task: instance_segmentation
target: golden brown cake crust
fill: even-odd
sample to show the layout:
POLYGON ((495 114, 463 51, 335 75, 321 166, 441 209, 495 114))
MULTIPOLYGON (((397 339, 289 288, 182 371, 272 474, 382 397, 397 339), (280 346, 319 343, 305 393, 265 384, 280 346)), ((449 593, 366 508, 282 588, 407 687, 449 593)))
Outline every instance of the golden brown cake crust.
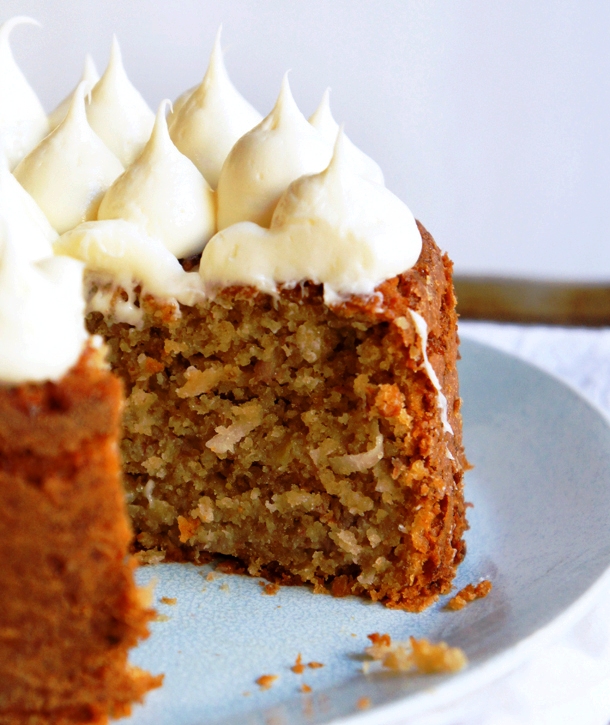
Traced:
POLYGON ((364 594, 395 607, 419 611, 447 591, 464 552, 463 454, 457 378, 457 324, 450 263, 422 226, 423 251, 415 268, 380 285, 371 298, 354 297, 335 307, 325 305, 321 286, 305 283, 273 297, 251 288, 231 287, 195 307, 179 307, 140 295, 144 321, 139 329, 93 312, 88 319, 89 329, 108 339, 111 363, 126 385, 127 399, 122 447, 128 495, 138 548, 155 558, 202 561, 217 553, 237 557, 249 573, 284 582, 312 582, 317 591, 329 591, 336 595, 364 594), (447 400, 453 436, 443 430, 436 390, 425 368, 421 341, 409 310, 422 315, 428 326, 427 353, 447 400))
POLYGON ((0 724, 103 723, 110 717, 129 713, 131 702, 140 701, 145 691, 160 684, 160 679, 127 665, 127 650, 148 635, 147 625, 154 613, 141 604, 133 579, 133 562, 126 557, 132 534, 125 513, 117 447, 122 402, 121 383, 99 364, 99 353, 89 348, 74 368, 58 383, 30 384, 0 388, 0 589, 2 593, 2 617, 0 623, 0 724))

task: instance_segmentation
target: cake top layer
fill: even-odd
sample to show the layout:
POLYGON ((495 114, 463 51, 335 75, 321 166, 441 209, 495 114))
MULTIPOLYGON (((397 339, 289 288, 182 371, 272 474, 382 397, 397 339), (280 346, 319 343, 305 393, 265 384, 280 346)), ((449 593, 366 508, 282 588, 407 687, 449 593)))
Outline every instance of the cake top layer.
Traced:
POLYGON ((330 305, 351 294, 370 295, 378 284, 415 264, 421 251, 421 238, 412 214, 403 202, 382 186, 350 172, 345 139, 341 131, 328 167, 316 174, 300 176, 290 184, 275 206, 269 229, 246 220, 229 226, 213 237, 203 251, 199 274, 209 286, 251 285, 269 293, 274 293, 278 284, 288 284, 305 279, 324 284, 324 300, 330 305))
MULTIPOLYGON (((54 231, 66 236, 54 244, 56 253, 76 256, 91 270, 109 275, 117 286, 141 286, 144 292, 160 295, 179 289, 176 300, 196 299, 226 285, 252 285, 267 293, 308 280, 324 285, 327 304, 355 295, 372 295, 380 283, 409 269, 419 258, 422 240, 410 209, 383 186, 383 175, 375 162, 354 146, 339 128, 330 111, 328 90, 309 121, 300 113, 285 75, 276 104, 264 119, 232 85, 222 59, 219 32, 202 84, 182 94, 166 120, 168 101, 161 102, 156 119, 125 73, 117 40, 113 40, 108 66, 100 79, 89 63, 77 90, 51 114, 53 131, 31 148, 32 142, 12 148, 16 177, 42 209, 54 231), (175 265, 158 252, 160 242, 176 260, 201 255, 197 294, 192 274, 178 282, 175 265)), ((15 101, 17 122, 0 120, 2 139, 10 139, 10 129, 28 116, 15 101)), ((10 55, 7 37, 14 20, 0 30, 5 52, 10 55)), ((18 96, 28 84, 21 75, 18 96)))

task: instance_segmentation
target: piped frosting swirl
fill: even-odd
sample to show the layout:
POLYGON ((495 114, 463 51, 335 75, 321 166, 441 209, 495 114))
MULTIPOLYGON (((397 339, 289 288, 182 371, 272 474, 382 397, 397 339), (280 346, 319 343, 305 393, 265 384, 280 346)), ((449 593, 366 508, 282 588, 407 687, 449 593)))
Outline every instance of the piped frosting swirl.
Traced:
POLYGON ((218 186, 218 226, 220 230, 242 221, 250 221, 268 228, 276 205, 281 195, 290 183, 301 176, 319 172, 327 166, 332 154, 332 145, 327 143, 316 129, 303 116, 294 101, 286 75, 283 80, 280 93, 274 108, 262 122, 236 142, 223 165, 218 186))
POLYGON ((40 143, 18 166, 15 171, 16 178, 31 195, 38 204, 55 230, 60 234, 86 220, 95 219, 103 195, 112 182, 124 171, 121 163, 93 131, 88 124, 84 103, 84 87, 81 83, 75 92, 69 112, 63 122, 40 143))
POLYGON ((8 385, 59 379, 78 361, 87 337, 84 325, 84 303, 82 287, 83 264, 73 259, 50 257, 32 263, 22 251, 27 243, 27 239, 14 240, 9 226, 0 218, 0 382, 8 385))
POLYGON ((150 136, 154 122, 155 116, 142 97, 129 80, 124 68, 120 49, 117 39, 113 37, 109 63, 104 73, 91 92, 91 99, 87 106, 87 116, 90 126, 126 168, 140 153, 150 136))
MULTIPOLYGON (((85 60, 82 76, 77 87, 82 83, 84 89, 84 93, 88 95, 99 80, 99 76, 93 60, 91 56, 87 53, 85 60)), ((63 99, 55 109, 49 116, 49 125, 51 130, 57 127, 66 116, 68 112, 77 89, 75 88, 67 97, 63 99)))
POLYGON ((0 218, 5 226, 5 230, 8 235, 19 248, 24 257, 31 262, 37 261, 53 254, 52 244, 58 236, 56 231, 52 228, 43 212, 28 192, 24 189, 10 172, 5 161, 0 160, 0 218))
POLYGON ((124 219, 141 225, 148 235, 161 239, 167 248, 178 258, 188 257, 201 251, 206 243, 216 231, 216 205, 214 193, 193 163, 176 148, 169 136, 165 114, 169 101, 163 101, 159 108, 152 134, 140 156, 132 164, 112 185, 105 194, 98 211, 98 219, 124 219))
POLYGON ((11 170, 34 148, 49 131, 47 116, 38 98, 15 62, 9 43, 9 35, 16 26, 22 24, 33 24, 39 26, 38 22, 29 17, 19 16, 4 23, 0 28, 0 100, 0 150, 3 150, 11 170))
MULTIPOLYGON (((80 258, 92 272, 105 276, 104 288, 116 302, 118 286, 128 291, 130 308, 123 320, 137 325, 143 312, 137 309, 135 290, 190 305, 221 286, 250 284, 267 293, 308 280, 324 285, 325 302, 333 304, 352 295, 373 295, 378 284, 409 269, 419 257, 422 241, 412 213, 384 185, 380 168, 346 138, 331 115, 327 91, 309 123, 297 108, 285 75, 275 107, 263 120, 232 86, 222 60, 219 32, 203 83, 182 97, 182 108, 166 122, 167 101, 162 102, 153 125, 151 111, 126 77, 115 38, 107 70, 91 91, 91 102, 86 106, 83 98, 91 79, 81 82, 73 95, 67 117, 19 165, 14 173, 63 237, 54 243, 55 252, 80 258), (198 272, 185 272, 177 260, 203 251, 198 272), (109 148, 114 148, 129 165, 125 169, 109 148), (203 176, 219 184, 215 193, 203 176)), ((38 255, 46 254, 51 234, 40 232, 38 255)), ((18 218, 35 226, 36 204, 18 218)))
MULTIPOLYGON (((344 133, 343 148, 346 162, 353 172, 378 184, 384 185, 384 177, 381 169, 376 162, 354 145, 352 141, 344 133)), ((309 121, 329 144, 334 145, 338 136, 340 128, 334 118, 330 109, 330 89, 326 89, 319 106, 311 117, 309 121)))
POLYGON ((186 99, 182 96, 180 105, 175 108, 170 121, 170 135, 177 148, 193 162, 213 189, 217 187, 222 166, 227 156, 237 140, 261 121, 262 117, 237 91, 230 80, 223 60, 220 39, 221 32, 219 29, 207 71, 200 85, 191 91, 186 99))
POLYGON ((202 255, 199 273, 207 287, 238 285, 252 285, 268 293, 275 293, 279 284, 292 284, 306 280, 324 284, 325 301, 330 304, 352 294, 370 295, 381 282, 406 270, 415 264, 421 251, 422 240, 414 218, 407 206, 384 187, 354 174, 346 158, 344 137, 340 133, 330 165, 320 173, 302 176, 291 184, 277 203, 269 230, 251 222, 237 223, 221 231, 209 241, 202 255))

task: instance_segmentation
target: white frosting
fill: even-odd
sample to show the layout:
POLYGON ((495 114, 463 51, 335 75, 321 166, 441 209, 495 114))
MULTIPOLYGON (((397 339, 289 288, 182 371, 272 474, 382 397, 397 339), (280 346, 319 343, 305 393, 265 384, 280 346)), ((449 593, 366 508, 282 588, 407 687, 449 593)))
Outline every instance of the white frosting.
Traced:
POLYGON ((323 172, 300 178, 289 186, 278 203, 268 230, 251 222, 242 222, 225 229, 213 237, 205 248, 200 262, 200 275, 207 286, 252 285, 265 292, 274 293, 278 283, 291 284, 306 280, 324 284, 325 301, 331 303, 351 294, 370 295, 381 282, 410 268, 419 258, 422 242, 414 217, 406 205, 384 187, 353 174, 345 158, 343 138, 340 134, 330 165, 323 172))
POLYGON ((137 157, 148 140, 152 130, 155 116, 142 97, 129 80, 124 69, 118 41, 114 36, 108 65, 104 73, 91 92, 91 99, 87 107, 87 117, 92 128, 126 168, 137 157))
POLYGON ((262 117, 239 93, 230 81, 222 56, 219 30, 207 71, 201 84, 190 93, 188 97, 182 100, 181 108, 178 103, 170 120, 170 135, 179 150, 193 162, 212 187, 216 188, 224 161, 237 140, 261 121, 262 117))
MULTIPOLYGON (((381 169, 376 162, 354 145, 344 133, 344 145, 345 161, 353 172, 379 184, 384 185, 384 177, 381 169)), ((340 129, 331 112, 329 99, 330 89, 327 89, 323 95, 321 102, 314 114, 310 117, 309 121, 320 133, 329 144, 334 145, 340 129)))
POLYGON ((10 384, 60 379, 78 360, 87 337, 84 325, 84 303, 82 291, 83 264, 73 259, 50 257, 33 263, 19 250, 11 237, 8 225, 0 221, 0 382, 10 384))
POLYGON ((9 35, 15 26, 26 23, 40 25, 34 19, 21 16, 5 22, 0 28, 0 148, 4 150, 11 170, 15 167, 24 156, 32 150, 49 131, 49 126, 46 114, 39 100, 15 62, 9 43, 9 35))
MULTIPOLYGON (((83 83, 84 93, 88 94, 99 80, 99 76, 93 60, 88 53, 85 58, 83 73, 79 84, 83 83)), ((72 102, 76 89, 73 90, 55 109, 49 116, 49 125, 51 130, 57 127, 66 116, 72 102)))
POLYGON ((223 229, 240 221, 250 221, 265 227, 269 226, 277 202, 290 183, 301 176, 322 171, 328 164, 332 154, 332 148, 301 114, 290 92, 287 76, 284 77, 280 94, 273 110, 260 124, 240 138, 234 145, 223 166, 218 185, 218 228, 223 229))
POLYGON ((194 92, 199 86, 197 85, 188 89, 182 93, 176 98, 172 104, 172 116, 169 122, 170 127, 175 120, 178 114, 182 108, 194 92))
POLYGON ((167 248, 178 258, 188 257, 201 251, 205 244, 216 231, 216 212, 215 195, 201 174, 190 160, 176 149, 169 136, 165 114, 166 105, 170 102, 165 101, 160 104, 152 134, 142 153, 133 163, 112 185, 106 193, 99 208, 98 219, 124 219, 141 225, 148 235, 161 239, 167 248))
POLYGON ((81 84, 74 95, 71 107, 64 121, 50 134, 19 164, 14 173, 17 179, 39 205, 54 229, 61 233, 86 220, 95 219, 102 196, 110 185, 124 170, 119 161, 92 130, 87 122, 84 104, 84 88, 81 84))
POLYGON ((193 305, 202 294, 201 283, 198 274, 185 272, 176 258, 159 239, 148 236, 140 226, 124 220, 106 220, 84 223, 62 235, 54 245, 56 254, 71 256, 83 261, 88 269, 109 274, 117 284, 128 291, 136 284, 141 284, 144 293, 149 293, 158 297, 171 298, 188 305, 193 305))
MULTIPOLYGON (((448 420, 447 400, 442 391, 438 377, 428 358, 427 351, 428 327, 424 318, 415 311, 410 309, 409 311, 421 343, 422 354, 424 362, 423 366, 432 384, 437 392, 437 406, 439 410, 442 424, 444 431, 453 434, 453 430, 448 420)), ((451 453, 448 451, 448 457, 452 458, 451 453)))
POLYGON ((9 171, 8 166, 0 161, 0 219, 3 219, 9 235, 29 261, 36 261, 52 255, 52 243, 58 236, 56 231, 52 228, 43 212, 34 200, 9 171))

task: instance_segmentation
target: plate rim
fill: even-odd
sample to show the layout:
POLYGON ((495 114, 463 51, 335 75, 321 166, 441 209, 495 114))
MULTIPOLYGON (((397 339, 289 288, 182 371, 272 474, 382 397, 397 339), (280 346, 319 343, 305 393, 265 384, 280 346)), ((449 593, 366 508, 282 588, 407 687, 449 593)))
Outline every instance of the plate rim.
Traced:
MULTIPOLYGON (((530 633, 479 663, 470 666, 462 672, 442 679, 432 681, 428 687, 372 706, 367 711, 342 713, 315 721, 325 725, 399 725, 419 716, 430 715, 459 701, 512 672, 542 649, 557 641, 567 630, 585 617, 599 600, 602 592, 610 592, 610 557, 604 569, 571 603, 549 620, 530 633)), ((554 372, 515 354, 471 338, 463 334, 462 349, 469 348, 507 360, 525 370, 531 370, 547 378, 569 393, 591 413, 600 417, 606 435, 610 441, 610 415, 598 404, 589 398, 577 387, 554 372)), ((232 725, 237 722, 252 723, 266 722, 277 716, 282 723, 282 710, 294 699, 288 696, 278 702, 241 713, 228 714, 220 720, 213 719, 214 725, 232 725)), ((358 674, 357 678, 331 684, 314 694, 331 695, 362 676, 358 674)))
MULTIPOLYGON (((411 694, 394 702, 379 705, 366 712, 343 716, 328 721, 327 725, 382 725, 395 717, 412 717, 432 712, 432 708, 443 708, 489 685, 515 670, 540 649, 557 641, 570 627, 583 620, 602 596, 602 592, 610 592, 610 562, 605 570, 580 596, 553 619, 530 634, 484 662, 428 689, 411 694)), ((464 343, 487 350, 541 373, 572 393, 589 408, 600 416, 610 433, 610 414, 595 401, 586 396, 576 385, 537 363, 526 359, 517 354, 468 336, 467 331, 462 329, 460 349, 464 343)))

